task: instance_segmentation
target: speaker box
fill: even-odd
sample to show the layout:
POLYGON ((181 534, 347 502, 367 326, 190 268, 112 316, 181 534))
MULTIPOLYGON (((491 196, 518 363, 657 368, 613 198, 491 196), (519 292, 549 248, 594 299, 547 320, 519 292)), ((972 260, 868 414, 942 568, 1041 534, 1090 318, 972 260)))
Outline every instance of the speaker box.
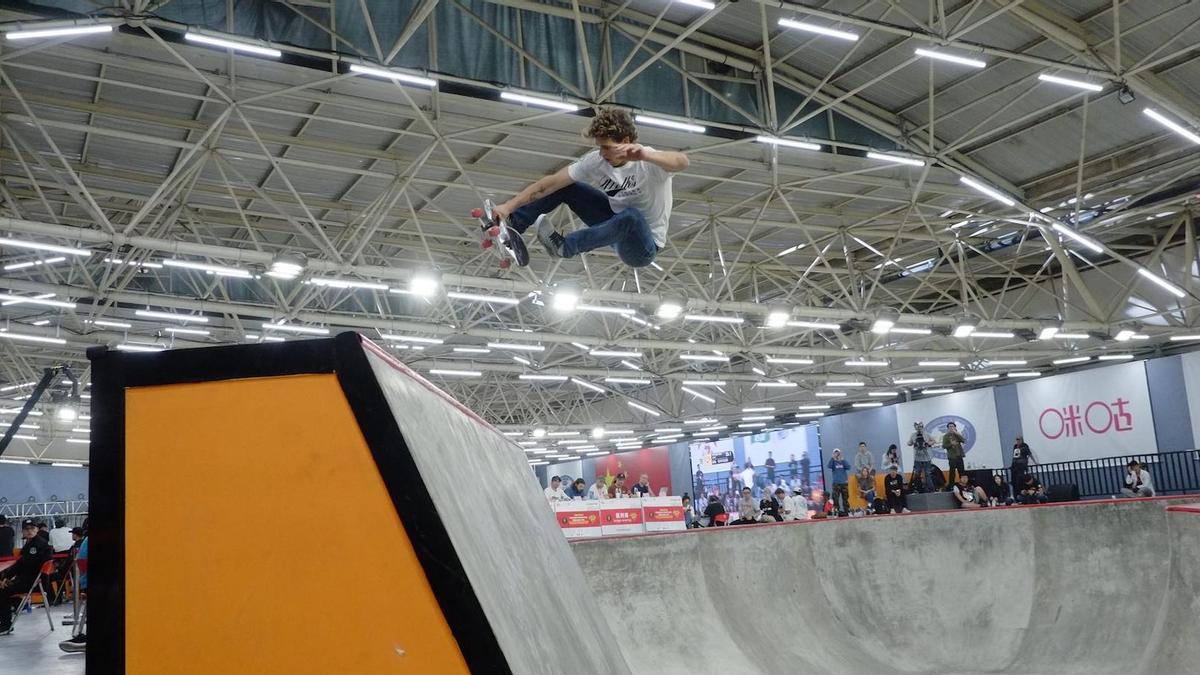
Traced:
POLYGON ((1058 502, 1079 501, 1080 497, 1078 487, 1074 484, 1055 484, 1050 486, 1046 490, 1046 495, 1049 502, 1058 502))

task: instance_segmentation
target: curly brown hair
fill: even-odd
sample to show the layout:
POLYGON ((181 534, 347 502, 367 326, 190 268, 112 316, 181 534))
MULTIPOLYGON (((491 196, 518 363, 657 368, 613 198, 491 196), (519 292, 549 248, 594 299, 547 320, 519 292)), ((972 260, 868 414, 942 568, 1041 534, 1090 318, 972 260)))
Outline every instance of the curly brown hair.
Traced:
POLYGON ((608 139, 618 143, 627 139, 631 142, 637 141, 637 130, 630 114, 625 110, 613 108, 604 108, 592 120, 584 135, 589 138, 598 139, 608 139))

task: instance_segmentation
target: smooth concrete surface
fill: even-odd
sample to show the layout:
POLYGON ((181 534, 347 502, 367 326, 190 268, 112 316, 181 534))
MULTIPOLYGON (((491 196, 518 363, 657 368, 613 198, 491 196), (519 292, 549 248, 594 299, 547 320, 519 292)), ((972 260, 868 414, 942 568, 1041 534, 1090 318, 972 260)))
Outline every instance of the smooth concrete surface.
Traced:
POLYGON ((594 595, 635 673, 659 674, 713 672, 748 674, 790 672, 963 674, 1004 673, 1083 675, 1198 672, 1195 642, 1200 524, 1178 534, 1169 531, 1166 506, 1191 500, 1120 500, 748 526, 575 543, 574 550, 594 595))
POLYGON ((32 615, 24 614, 18 619, 12 635, 0 636, 0 675, 83 675, 85 671, 85 656, 81 654, 67 654, 58 647, 58 643, 71 637, 71 626, 61 626, 61 619, 70 613, 67 607, 51 607, 52 615, 56 623, 55 630, 51 631, 40 608, 32 615))
POLYGON ((566 663, 573 675, 620 675, 630 672, 609 626, 596 611, 582 574, 520 447, 412 371, 368 347, 367 353, 374 372, 476 594, 514 674, 559 674, 566 663), (474 480, 479 489, 463 490, 474 480))

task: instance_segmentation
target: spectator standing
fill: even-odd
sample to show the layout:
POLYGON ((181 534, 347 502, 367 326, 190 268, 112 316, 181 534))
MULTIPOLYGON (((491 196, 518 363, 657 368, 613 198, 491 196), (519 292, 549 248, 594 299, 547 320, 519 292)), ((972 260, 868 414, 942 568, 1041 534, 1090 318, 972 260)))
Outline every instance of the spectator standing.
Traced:
POLYGON ((754 501, 751 488, 747 487, 743 487, 738 505, 738 519, 729 524, 737 525, 757 523, 762 516, 762 512, 754 501))
POLYGON ((743 488, 750 488, 753 494, 757 489, 755 470, 751 461, 747 459, 745 467, 741 473, 741 479, 743 488))
POLYGON ((729 489, 732 494, 740 494, 741 486, 741 474, 739 466, 740 465, 734 464, 730 472, 729 483, 729 489))
POLYGON ((932 490, 932 480, 931 476, 932 458, 930 451, 932 444, 925 431, 922 422, 914 422, 914 431, 906 445, 913 448, 913 462, 912 481, 919 484, 921 493, 932 490), (919 483, 916 477, 920 476, 919 483))
POLYGON ((1020 486, 1023 482, 1023 477, 1027 473, 1030 463, 1037 463, 1030 448, 1024 441, 1022 436, 1016 436, 1014 441, 1013 450, 1013 455, 1011 465, 1011 481, 1013 486, 1020 486))
POLYGON ((848 473, 851 469, 850 463, 843 458, 841 450, 835 448, 827 467, 831 473, 834 506, 838 516, 843 517, 848 515, 848 473))
POLYGON ((809 457, 807 449, 802 452, 800 461, 802 485, 808 486, 810 482, 811 461, 809 457))
POLYGON ((906 500, 904 492, 903 477, 899 473, 899 466, 894 463, 887 466, 887 473, 884 477, 884 491, 886 504, 889 512, 900 513, 907 511, 906 500))
POLYGON ((794 482, 796 481, 798 468, 795 454, 794 453, 790 455, 788 466, 789 470, 789 478, 794 482))
POLYGON ((719 495, 709 495, 708 502, 703 513, 706 522, 702 524, 707 527, 718 526, 722 526, 725 524, 715 517, 723 514, 727 512, 720 500, 719 495))
POLYGON ((1005 505, 1011 505, 1013 501, 1009 484, 1004 479, 1000 473, 995 473, 990 481, 984 487, 989 498, 989 502, 992 506, 1005 505))
POLYGON ((60 553, 69 550, 73 544, 73 540, 71 534, 71 529, 67 527, 67 523, 65 519, 57 518, 54 521, 55 528, 49 531, 49 542, 55 553, 60 553))
POLYGON ((0 558, 9 558, 13 556, 15 549, 15 532, 11 525, 9 525, 6 516, 0 514, 0 558))
POLYGON ((548 501, 568 501, 569 498, 561 486, 561 478, 556 475, 551 477, 550 485, 544 489, 544 495, 548 501))
POLYGON ((982 488, 971 485, 968 475, 964 472, 957 475, 957 480, 952 489, 955 497, 959 503, 960 508, 979 508, 987 503, 988 497, 982 488))
POLYGON ((588 500, 600 500, 608 498, 608 486, 604 476, 598 476, 594 484, 589 488, 588 495, 588 500))
POLYGON ((775 484, 776 466, 776 462, 773 457, 771 451, 768 451, 768 456, 765 462, 767 473, 767 480, 769 484, 775 484))
POLYGON ((874 478, 876 472, 873 458, 869 451, 867 444, 864 442, 860 442, 853 462, 854 472, 859 475, 864 468, 868 470, 870 478, 874 478))
POLYGON ((22 535, 25 542, 15 563, 0 573, 0 636, 11 633, 13 616, 25 593, 29 591, 43 564, 52 557, 52 551, 47 538, 40 533, 36 523, 30 519, 22 522, 22 535))
POLYGON ((956 423, 948 422, 946 432, 942 437, 942 447, 948 457, 949 471, 947 478, 948 484, 957 484, 957 476, 965 474, 964 457, 965 438, 958 431, 956 423))
POLYGON ((862 467, 857 474, 857 487, 860 497, 866 504, 866 512, 872 512, 876 496, 875 481, 867 467, 862 467))
POLYGON ((639 481, 631 488, 632 496, 637 497, 645 497, 654 496, 649 484, 648 474, 641 474, 639 481))
POLYGON ((1131 460, 1128 464, 1122 492, 1126 497, 1153 497, 1155 493, 1151 476, 1147 470, 1143 468, 1137 460, 1131 460))
POLYGON ((705 477, 703 471, 698 467, 694 479, 694 493, 698 496, 705 494, 705 477))
POLYGON ((1048 500, 1040 483, 1033 474, 1027 473, 1024 477, 1023 482, 1020 486, 1020 492, 1017 496, 1017 501, 1022 504, 1033 504, 1046 503, 1048 500))
POLYGON ((888 466, 893 465, 898 467, 902 466, 899 450, 896 444, 890 444, 882 462, 881 467, 885 472, 888 466))
POLYGON ((688 529, 698 526, 695 521, 695 513, 690 496, 685 493, 681 498, 682 507, 685 521, 685 527, 688 529))

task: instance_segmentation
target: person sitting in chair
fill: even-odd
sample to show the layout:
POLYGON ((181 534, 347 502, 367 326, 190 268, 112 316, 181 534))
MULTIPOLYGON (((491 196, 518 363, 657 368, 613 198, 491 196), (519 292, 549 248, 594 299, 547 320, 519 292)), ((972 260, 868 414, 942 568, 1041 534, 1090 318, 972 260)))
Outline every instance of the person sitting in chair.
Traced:
POLYGON ((16 562, 11 566, 0 573, 0 635, 6 635, 11 633, 13 618, 26 593, 31 589, 44 563, 51 558, 53 551, 47 536, 40 534, 36 522, 26 519, 22 524, 22 535, 25 543, 16 562))

